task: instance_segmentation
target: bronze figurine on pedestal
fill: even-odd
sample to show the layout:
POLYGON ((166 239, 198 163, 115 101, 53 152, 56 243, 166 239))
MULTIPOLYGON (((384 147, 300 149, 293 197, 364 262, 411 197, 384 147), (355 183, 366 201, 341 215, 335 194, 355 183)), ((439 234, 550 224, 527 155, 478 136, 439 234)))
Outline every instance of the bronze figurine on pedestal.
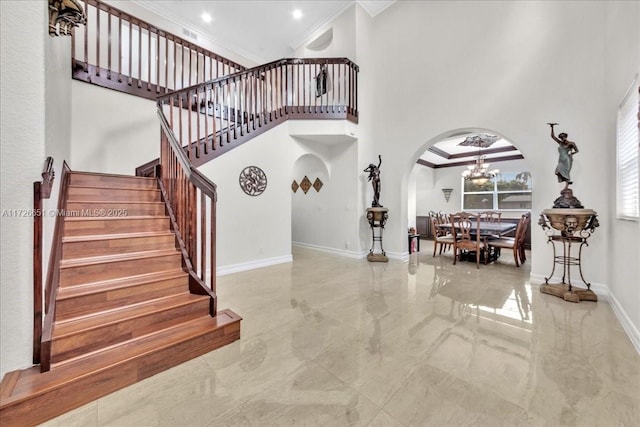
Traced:
POLYGON ((573 194, 573 190, 568 186, 572 184, 570 173, 573 163, 573 155, 578 152, 577 144, 567 139, 567 134, 563 132, 556 137, 554 131, 554 127, 558 123, 547 123, 551 128, 551 138, 558 143, 559 157, 555 172, 559 182, 565 183, 560 196, 554 200, 553 209, 545 209, 540 216, 539 224, 547 235, 547 242, 552 244, 553 250, 553 267, 550 276, 545 278, 545 283, 539 287, 541 292, 562 298, 566 301, 577 302, 582 300, 597 301, 597 296, 590 288, 590 283, 585 280, 582 270, 582 248, 588 246, 587 240, 599 225, 596 212, 590 209, 585 209, 580 201, 573 194), (571 266, 577 266, 581 279, 588 289, 580 289, 573 286, 571 282, 571 266), (556 265, 562 265, 562 279, 560 283, 548 283, 554 276, 556 265), (572 256, 572 247, 578 246, 578 256, 572 256), (556 242, 562 247, 562 255, 558 254, 556 250, 556 242), (560 231, 559 235, 554 230, 560 231))

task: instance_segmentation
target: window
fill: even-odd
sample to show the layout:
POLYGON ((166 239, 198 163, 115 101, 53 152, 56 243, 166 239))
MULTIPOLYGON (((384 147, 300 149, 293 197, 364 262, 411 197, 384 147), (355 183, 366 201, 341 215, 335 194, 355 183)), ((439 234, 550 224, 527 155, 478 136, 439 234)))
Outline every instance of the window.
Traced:
POLYGON ((617 125, 617 198, 617 217, 623 219, 638 220, 640 215, 639 208, 639 170, 638 154, 640 142, 638 128, 639 90, 637 76, 618 110, 617 125))
POLYGON ((463 189, 463 210, 531 210, 532 188, 531 175, 526 170, 522 172, 503 172, 498 174, 494 179, 481 184, 468 180, 463 179, 462 183, 463 189))

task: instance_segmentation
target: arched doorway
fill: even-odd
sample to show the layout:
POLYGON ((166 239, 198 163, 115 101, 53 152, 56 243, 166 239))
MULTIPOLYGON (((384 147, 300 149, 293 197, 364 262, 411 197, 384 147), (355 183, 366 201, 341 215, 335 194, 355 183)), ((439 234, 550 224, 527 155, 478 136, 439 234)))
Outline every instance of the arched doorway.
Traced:
MULTIPOLYGON (((504 222, 517 222, 523 214, 531 211, 533 194, 533 182, 528 162, 518 149, 516 144, 507 137, 493 130, 478 128, 463 128, 445 132, 427 141, 415 154, 413 158, 414 163, 408 176, 408 199, 407 206, 409 227, 415 225, 423 239, 431 239, 433 234, 428 217, 429 212, 444 212, 445 214, 462 211, 481 212, 489 210, 501 211, 504 222), (470 168, 480 169, 488 164, 486 171, 495 173, 489 180, 472 180, 463 178, 463 173, 470 174, 470 168), (480 138, 483 142, 473 145, 472 141, 480 138)), ((527 248, 531 248, 530 227, 527 234, 527 248)))

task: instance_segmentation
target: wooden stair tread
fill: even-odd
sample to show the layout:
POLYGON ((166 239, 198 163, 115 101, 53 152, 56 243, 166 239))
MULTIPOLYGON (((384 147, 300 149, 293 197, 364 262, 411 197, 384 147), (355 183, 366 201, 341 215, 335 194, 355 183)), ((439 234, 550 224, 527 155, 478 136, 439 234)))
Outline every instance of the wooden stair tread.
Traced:
POLYGON ((208 300, 210 296, 190 294, 186 288, 183 293, 160 298, 100 312, 69 319, 56 321, 53 336, 54 339, 69 335, 77 332, 96 328, 111 324, 117 323, 122 320, 136 318, 156 312, 166 310, 204 300, 208 300))
POLYGON ((67 236, 63 237, 62 242, 64 243, 81 242, 101 240, 108 240, 123 239, 136 238, 175 235, 170 231, 147 231, 143 232, 120 233, 108 234, 83 235, 75 236, 67 236))
POLYGON ((115 368, 120 364, 135 358, 143 359, 148 355, 209 332, 215 329, 221 329, 235 322, 241 321, 241 317, 229 310, 221 310, 216 317, 204 316, 163 330, 139 337, 124 343, 110 347, 53 365, 50 371, 43 373, 33 369, 23 371, 11 393, 2 403, 3 407, 40 395, 57 388, 65 386, 70 382, 80 380, 110 368, 115 368))
POLYGON ((61 300, 73 298, 80 296, 128 287, 142 285, 142 284, 182 277, 187 278, 188 274, 180 269, 173 269, 158 272, 107 280, 93 282, 69 287, 59 288, 57 296, 57 300, 61 300))
POLYGON ((157 257, 171 255, 175 255, 180 253, 177 249, 172 248, 170 249, 164 249, 136 252, 132 252, 88 257, 80 258, 64 259, 60 261, 60 269, 70 268, 82 266, 133 260, 157 257))
POLYGON ((117 204, 140 205, 160 205, 165 206, 164 202, 160 201, 141 201, 119 200, 110 201, 108 200, 85 200, 79 201, 73 200, 69 200, 69 203, 95 204, 117 204))
POLYGON ((149 177, 142 177, 133 175, 129 175, 109 173, 92 172, 84 171, 72 171, 71 174, 80 176, 101 177, 109 177, 116 178, 131 179, 143 181, 151 181, 155 182, 157 178, 149 177))
POLYGON ((93 221, 126 220, 143 220, 150 219, 157 220, 159 219, 164 220, 164 219, 168 220, 170 218, 166 215, 139 215, 137 216, 79 216, 71 216, 65 217, 65 222, 84 221, 93 221))

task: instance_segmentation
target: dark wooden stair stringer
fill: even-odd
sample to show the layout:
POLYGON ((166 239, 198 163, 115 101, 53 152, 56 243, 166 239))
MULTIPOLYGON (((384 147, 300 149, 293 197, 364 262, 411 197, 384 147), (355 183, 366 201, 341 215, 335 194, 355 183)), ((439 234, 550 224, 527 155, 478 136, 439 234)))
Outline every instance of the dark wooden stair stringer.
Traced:
POLYGON ((167 214, 156 179, 77 172, 70 172, 62 240, 62 253, 59 264, 59 283, 55 303, 55 314, 51 342, 42 344, 49 352, 50 371, 41 372, 38 366, 6 374, 0 386, 0 425, 35 425, 162 371, 239 339, 241 318, 231 310, 223 310, 211 315, 215 295, 194 288, 192 274, 185 271, 183 253, 178 246, 171 219, 167 214))

